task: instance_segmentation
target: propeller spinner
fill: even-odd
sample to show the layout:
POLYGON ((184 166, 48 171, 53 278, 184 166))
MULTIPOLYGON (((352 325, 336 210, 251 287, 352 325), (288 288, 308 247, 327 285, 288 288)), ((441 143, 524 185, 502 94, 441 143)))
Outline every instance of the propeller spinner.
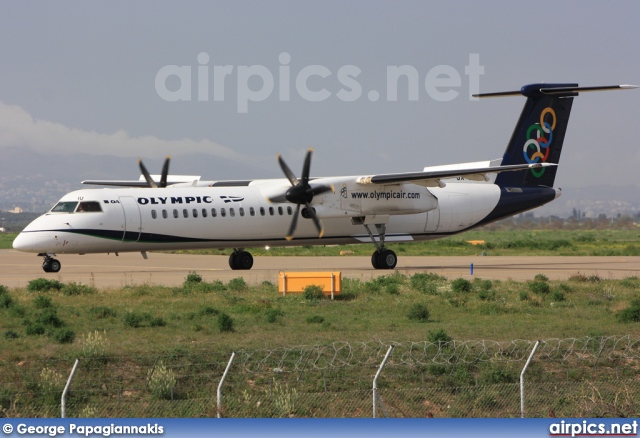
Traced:
POLYGON ((277 157, 279 164, 283 172, 292 185, 285 193, 268 199, 272 202, 282 202, 286 201, 297 204, 296 210, 287 234, 286 239, 291 240, 295 232, 300 211, 301 206, 305 206, 318 231, 320 239, 324 233, 323 227, 314 210, 310 205, 314 196, 325 192, 334 190, 333 186, 329 185, 310 186, 309 181, 309 177, 311 157, 313 150, 310 148, 307 152, 303 167, 301 179, 299 181, 295 175, 287 165, 279 153, 277 157))
POLYGON ((171 157, 167 156, 163 164, 160 182, 156 183, 153 179, 144 165, 141 159, 138 160, 138 162, 141 172, 150 188, 166 188, 167 184, 167 180, 169 169, 169 165, 171 157))

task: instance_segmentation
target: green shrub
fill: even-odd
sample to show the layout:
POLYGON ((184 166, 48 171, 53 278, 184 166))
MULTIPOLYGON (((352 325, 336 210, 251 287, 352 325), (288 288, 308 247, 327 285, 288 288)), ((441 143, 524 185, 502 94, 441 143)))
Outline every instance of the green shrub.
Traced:
POLYGON ((124 324, 128 326, 133 328, 137 328, 141 327, 144 319, 143 315, 137 312, 133 311, 128 311, 123 315, 123 320, 124 324))
POLYGON ((478 296, 481 300, 485 301, 487 300, 491 300, 495 298, 495 292, 491 290, 482 289, 478 292, 478 296))
POLYGON ((519 293, 519 297, 520 301, 525 301, 529 300, 529 295, 527 291, 520 291, 519 293))
POLYGON ((31 292, 46 292, 52 290, 61 290, 64 286, 64 284, 56 280, 51 280, 43 278, 39 278, 29 281, 27 286, 27 290, 31 292))
POLYGON ((214 308, 210 306, 201 306, 198 312, 198 315, 203 316, 214 316, 218 315, 219 311, 214 308))
POLYGON ((430 313, 426 305, 421 303, 414 303, 410 308, 406 316, 411 320, 422 322, 428 322, 430 315, 430 313))
POLYGON ((7 293, 4 293, 0 295, 0 309, 5 308, 9 308, 13 306, 14 302, 11 296, 7 293))
POLYGON ((44 334, 46 330, 44 325, 40 323, 34 323, 28 322, 25 327, 25 332, 27 336, 43 335, 44 334))
POLYGON ((9 293, 9 291, 8 287, 4 286, 5 285, 0 285, 0 296, 4 295, 9 293))
POLYGON ((75 332, 68 328, 58 328, 53 330, 49 333, 49 337, 50 337, 56 342, 62 344, 73 343, 75 336, 75 332))
POLYGON ((266 319, 268 323, 273 323, 277 322, 279 317, 283 317, 284 313, 279 309, 268 309, 266 313, 266 319))
POLYGON ((565 301, 565 297, 561 290, 555 290, 551 293, 550 298, 551 300, 556 302, 560 302, 565 301))
POLYGON ((228 286, 229 290, 236 291, 243 291, 247 289, 248 287, 243 277, 239 277, 232 279, 228 282, 228 286))
POLYGON ((427 372, 432 375, 435 376, 440 376, 444 375, 447 371, 447 367, 445 365, 439 364, 429 364, 427 367, 427 372))
POLYGON ((59 317, 55 308, 45 308, 36 318, 36 323, 39 323, 45 326, 49 326, 55 328, 59 328, 65 325, 64 323, 60 317, 59 317))
POLYGON ((303 296, 305 300, 312 301, 316 301, 320 300, 324 298, 323 287, 316 285, 307 285, 303 290, 303 296))
POLYGON ((161 317, 154 317, 150 319, 149 320, 149 326, 152 327, 163 327, 167 325, 167 322, 161 317))
POLYGON ((444 330, 445 329, 440 328, 440 329, 433 331, 429 331, 427 339, 429 342, 438 344, 449 343, 453 341, 452 337, 447 334, 444 330))
POLYGON ((93 318, 98 319, 113 318, 117 316, 117 312, 109 307, 103 306, 98 306, 96 307, 92 307, 89 309, 89 313, 93 318))
POLYGON ((201 283, 203 279, 201 275, 200 275, 195 272, 191 271, 192 272, 189 272, 185 280, 185 285, 186 287, 186 283, 201 283))
POLYGON ((66 284, 62 289, 63 295, 69 296, 73 296, 93 294, 97 292, 95 288, 85 284, 72 282, 73 283, 66 284))
POLYGON ((53 307, 52 301, 50 297, 42 295, 38 295, 38 296, 34 298, 33 303, 34 307, 39 309, 50 308, 48 307, 53 307))
POLYGON ((488 384, 492 384, 513 383, 517 381, 517 375, 512 371, 503 368, 497 367, 492 367, 489 371, 484 377, 485 382, 488 384))
POLYGON ((19 337, 18 333, 14 332, 16 331, 9 330, 4 333, 4 338, 8 340, 13 339, 15 339, 19 337))
POLYGON ((640 278, 636 276, 630 276, 632 277, 627 277, 621 280, 620 281, 620 285, 624 287, 629 288, 635 289, 640 288, 640 278))
POLYGON ((487 291, 487 292, 491 290, 493 286, 491 280, 484 280, 478 278, 474 279, 473 284, 475 287, 481 291, 487 291))
POLYGON ((539 281, 534 281, 529 283, 529 287, 532 292, 539 295, 545 295, 550 293, 551 289, 548 283, 539 281))
POLYGON ((14 303, 9 307, 9 312, 10 316, 20 318, 24 317, 26 313, 26 311, 25 307, 14 303))
POLYGON ((630 304, 630 306, 616 313, 616 317, 618 321, 623 323, 636 322, 640 322, 640 298, 635 298, 630 304))
POLYGON ((542 274, 536 274, 534 278, 534 281, 548 282, 549 280, 549 279, 546 275, 542 274))
POLYGON ((227 314, 222 312, 218 314, 218 328, 221 333, 228 332, 233 332, 234 330, 234 323, 233 319, 227 314))
POLYGON ((398 284, 388 284, 385 289, 386 289, 386 292, 391 295, 399 295, 400 293, 398 284))
POLYGON ((457 293, 467 293, 471 291, 472 286, 471 282, 463 278, 457 278, 451 282, 451 286, 453 291, 457 293))
POLYGON ((313 323, 323 323, 325 320, 325 318, 319 315, 314 315, 306 318, 306 323, 312 324, 313 323))

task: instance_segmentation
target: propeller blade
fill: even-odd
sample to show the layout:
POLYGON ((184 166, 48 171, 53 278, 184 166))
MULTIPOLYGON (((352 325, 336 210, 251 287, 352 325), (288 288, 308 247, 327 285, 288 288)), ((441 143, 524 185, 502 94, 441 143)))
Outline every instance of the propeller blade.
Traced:
POLYGON ((154 180, 151 177, 149 173, 143 163, 141 159, 139 159, 138 163, 143 176, 147 182, 147 183, 150 188, 158 188, 158 186, 154 180))
POLYGON ((285 238, 288 241, 292 240, 296 229, 299 214, 300 210, 300 204, 298 204, 296 208, 294 216, 293 216, 291 224, 288 232, 285 238))
POLYGON ((277 157, 279 163, 281 168, 288 179, 293 186, 297 185, 300 183, 299 182, 295 175, 291 170, 286 164, 282 158, 280 154, 278 154, 277 157))
POLYGON ((335 193, 335 188, 331 185, 320 185, 322 186, 318 186, 312 187, 310 188, 310 192, 313 196, 321 194, 330 191, 335 193))
POLYGON ((303 167, 301 179, 302 179, 302 185, 305 186, 308 184, 309 179, 310 167, 311 157, 313 150, 312 148, 309 148, 306 155, 303 167))
POLYGON ((314 223, 319 233, 319 238, 322 238, 324 233, 324 229, 320 221, 315 213, 315 210, 313 210, 309 203, 305 203, 306 208, 314 223))
POLYGON ((287 202, 286 195, 286 193, 284 193, 271 197, 267 197, 267 200, 272 203, 282 203, 287 202))
POLYGON ((169 169, 169 165, 171 157, 167 156, 164 163, 162 170, 160 183, 159 186, 161 188, 166 188, 167 184, 167 180, 169 169))

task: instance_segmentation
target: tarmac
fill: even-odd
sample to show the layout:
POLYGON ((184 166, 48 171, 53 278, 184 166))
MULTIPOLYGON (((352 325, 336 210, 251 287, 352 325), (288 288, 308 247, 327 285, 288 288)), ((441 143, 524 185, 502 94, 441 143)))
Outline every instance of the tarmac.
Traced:
MULTIPOLYGON (((340 271, 342 276, 367 280, 382 275, 388 275, 394 271, 372 269, 370 257, 352 256, 318 257, 254 257, 254 267, 248 271, 232 271, 228 264, 228 256, 149 253, 147 261, 138 253, 71 255, 57 256, 63 267, 59 273, 45 273, 41 268, 42 258, 32 254, 9 250, 0 250, 0 284, 13 288, 26 286, 29 281, 40 277, 58 280, 65 283, 73 282, 91 285, 100 289, 120 288, 125 286, 147 284, 170 286, 181 286, 189 272, 195 271, 206 281, 219 280, 226 283, 231 279, 242 276, 248 284, 257 284, 266 281, 276 283, 280 272, 319 271, 340 271)), ((451 279, 461 277, 469 279, 476 277, 493 280, 531 280, 540 273, 553 280, 565 280, 574 274, 597 275, 602 279, 620 279, 632 276, 640 276, 640 257, 539 257, 445 256, 441 257, 405 256, 400 255, 396 271, 406 275, 412 275, 419 272, 433 272, 451 279), (473 275, 470 267, 473 263, 473 275)))

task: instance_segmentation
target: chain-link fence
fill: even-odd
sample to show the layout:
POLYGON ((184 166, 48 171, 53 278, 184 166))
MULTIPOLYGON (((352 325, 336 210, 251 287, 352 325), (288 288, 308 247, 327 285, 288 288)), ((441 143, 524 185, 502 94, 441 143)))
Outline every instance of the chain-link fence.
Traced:
MULTIPOLYGON (((377 416, 397 417, 519 417, 521 413, 520 373, 536 342, 518 340, 510 342, 479 341, 425 342, 390 342, 338 343, 272 349, 238 350, 217 398, 216 393, 232 352, 217 351, 214 345, 185 348, 157 356, 94 356, 82 358, 66 399, 66 416, 71 417, 214 417, 218 415, 225 417, 371 417, 373 413, 373 380, 390 345, 394 348, 377 382, 377 416)), ((638 416, 640 412, 640 339, 625 336, 571 339, 550 339, 541 342, 524 377, 524 410, 527 417, 565 417, 638 416)), ((75 358, 5 364, 0 375, 0 414, 13 417, 60 417, 61 394, 75 358)))

